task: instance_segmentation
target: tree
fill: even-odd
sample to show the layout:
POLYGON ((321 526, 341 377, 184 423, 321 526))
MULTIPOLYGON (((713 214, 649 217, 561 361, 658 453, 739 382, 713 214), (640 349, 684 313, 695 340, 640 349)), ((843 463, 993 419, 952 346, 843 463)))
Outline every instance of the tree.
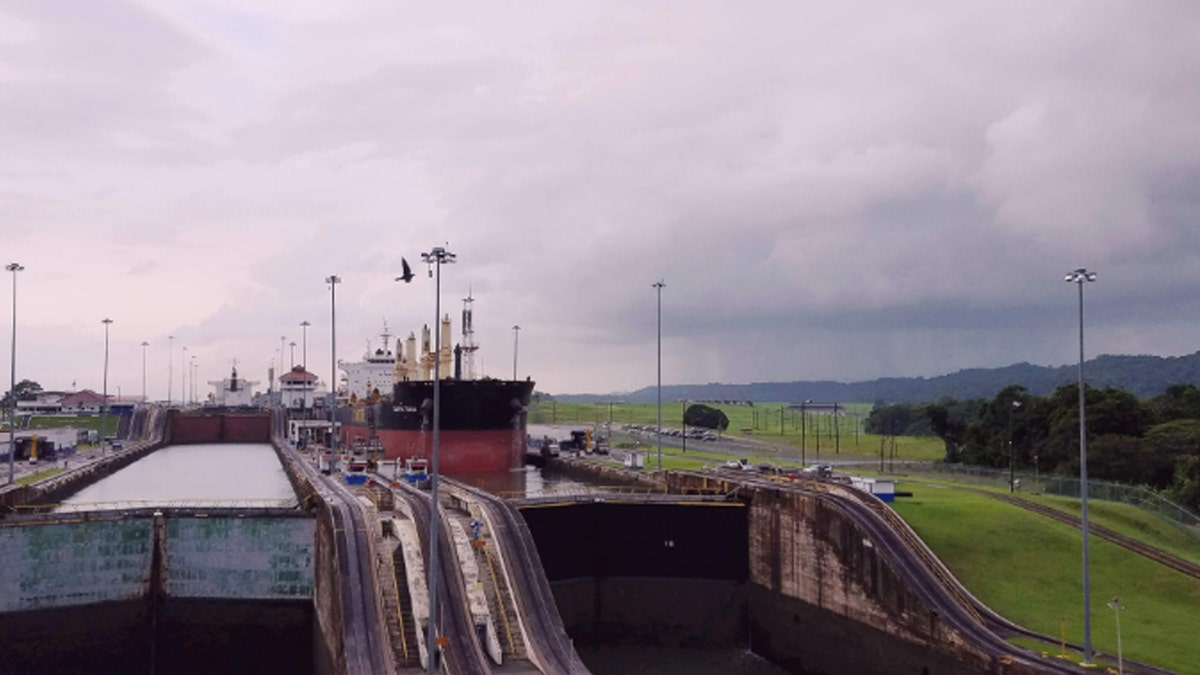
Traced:
POLYGON ((685 425, 723 431, 728 428, 729 420, 725 413, 719 409, 702 404, 692 404, 685 409, 684 418, 685 425))
POLYGON ((12 406, 13 391, 16 391, 16 400, 21 401, 29 401, 36 400, 37 394, 43 391, 42 386, 35 381, 27 379, 23 379, 16 384, 13 390, 6 392, 2 400, 3 406, 6 409, 12 406))

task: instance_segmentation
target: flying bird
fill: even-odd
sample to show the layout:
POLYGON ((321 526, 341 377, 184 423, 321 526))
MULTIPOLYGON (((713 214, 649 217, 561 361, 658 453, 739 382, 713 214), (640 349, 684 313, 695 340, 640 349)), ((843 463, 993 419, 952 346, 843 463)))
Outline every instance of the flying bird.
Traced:
POLYGON ((397 282, 402 280, 406 283, 410 283, 414 276, 414 275, 406 259, 402 258, 402 275, 395 279, 397 282))

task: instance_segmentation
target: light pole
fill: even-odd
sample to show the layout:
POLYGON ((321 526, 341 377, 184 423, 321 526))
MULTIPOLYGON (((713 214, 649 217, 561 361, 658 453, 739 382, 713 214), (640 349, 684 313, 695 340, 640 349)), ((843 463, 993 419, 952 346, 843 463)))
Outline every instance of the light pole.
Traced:
POLYGON ((300 323, 303 332, 302 343, 302 365, 307 373, 307 330, 311 323, 306 320, 300 323))
POLYGON ((107 434, 107 420, 108 408, 107 383, 109 356, 109 327, 113 321, 106 317, 101 321, 104 325, 105 335, 105 341, 104 362, 102 395, 103 399, 102 406, 102 413, 101 436, 100 440, 101 446, 101 454, 104 454, 104 445, 107 434))
POLYGON ((1116 631, 1118 651, 1118 669, 1119 675, 1123 675, 1123 662, 1121 638, 1119 616, 1120 612, 1126 608, 1119 601, 1118 597, 1114 597, 1112 601, 1106 605, 1114 611, 1116 622, 1116 631))
POLYGON ((142 402, 146 403, 147 399, 146 384, 146 350, 149 344, 146 340, 141 343, 143 353, 142 374, 142 402))
POLYGON ((305 372, 305 392, 301 404, 301 412, 305 411, 307 400, 310 394, 307 366, 307 328, 311 325, 309 321, 305 320, 300 323, 303 332, 302 343, 302 365, 305 372))
POLYGON ((195 353, 190 356, 189 373, 190 386, 189 388, 190 402, 194 405, 196 402, 196 393, 197 389, 196 384, 196 374, 197 366, 195 353))
POLYGON ((290 352, 289 366, 287 370, 289 370, 296 365, 295 358, 295 350, 296 342, 294 341, 289 342, 290 352))
POLYGON ((188 403, 187 391, 188 367, 187 368, 188 346, 183 346, 181 354, 181 391, 180 402, 182 406, 186 407, 188 403))
POLYGON ((658 471, 662 471, 662 429, 661 370, 661 291, 665 284, 661 279, 652 285, 656 290, 657 294, 657 437, 658 471))
POLYGON ((15 434, 15 414, 17 407, 17 399, 15 389, 16 337, 17 333, 16 326, 16 286, 17 272, 23 271, 25 267, 13 261, 4 268, 12 273, 12 329, 11 352, 10 381, 10 415, 9 426, 10 430, 9 449, 9 474, 8 483, 12 484, 14 480, 15 434))
POLYGON ((1013 437, 1013 415, 1017 409, 1021 406, 1021 401, 1013 400, 1009 411, 1008 428, 1008 449, 1010 469, 1010 495, 1015 491, 1014 460, 1013 437))
POLYGON ((168 339, 169 343, 168 360, 168 376, 167 399, 167 405, 170 406, 172 400, 173 374, 173 336, 169 334, 168 339))
MULTIPOLYGON (((437 579, 439 574, 438 559, 439 509, 438 494, 439 472, 440 392, 441 332, 440 328, 435 331, 435 349, 433 395, 433 426, 431 468, 431 498, 432 504, 429 535, 430 549, 430 564, 428 572, 429 608, 429 621, 427 629, 427 675, 434 675, 437 637, 437 579)), ((435 276, 435 327, 440 326, 441 315, 440 308, 440 269, 443 264, 450 264, 456 262, 456 255, 441 247, 435 247, 430 252, 421 254, 422 260, 430 266, 429 273, 435 276)))
POLYGON ((513 381, 517 381, 518 344, 519 346, 519 332, 521 328, 519 325, 514 325, 513 328, 514 336, 513 359, 513 381))
POLYGON ((282 403, 282 376, 285 370, 283 366, 284 360, 286 341, 286 336, 281 336, 281 344, 279 352, 279 361, 280 367, 277 376, 279 378, 280 390, 280 400, 282 403))
POLYGON ((336 454, 337 446, 336 419, 337 398, 336 383, 336 285, 342 281, 337 275, 331 275, 325 279, 331 291, 331 369, 330 392, 330 446, 332 454, 336 454))
POLYGON ((1078 385, 1080 437, 1080 475, 1083 597, 1083 626, 1084 630, 1083 653, 1083 664, 1091 664, 1092 658, 1090 603, 1089 549, 1088 544, 1088 495, 1085 404, 1085 390, 1083 370, 1084 362, 1083 286, 1085 282, 1094 282, 1098 276, 1082 267, 1065 276, 1064 280, 1069 283, 1075 283, 1078 288, 1079 344, 1078 385))

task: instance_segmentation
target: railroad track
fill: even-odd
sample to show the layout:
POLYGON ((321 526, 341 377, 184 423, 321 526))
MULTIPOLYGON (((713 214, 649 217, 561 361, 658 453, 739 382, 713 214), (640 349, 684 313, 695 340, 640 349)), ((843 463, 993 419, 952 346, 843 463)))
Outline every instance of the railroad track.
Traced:
MULTIPOLYGON (((1100 525, 1089 523, 1089 533, 1134 552, 1200 581, 1200 565, 1100 525)), ((1082 522, 1080 518, 1045 505, 1018 497, 968 488, 964 488, 999 500, 1077 528, 1081 528, 1082 522)))
POLYGON ((452 479, 443 479, 453 487, 472 495, 487 513, 494 540, 509 562, 510 588, 519 606, 521 617, 528 625, 528 650, 536 651, 546 672, 567 675, 581 675, 589 672, 581 660, 565 630, 531 533, 523 518, 511 504, 486 491, 452 479))

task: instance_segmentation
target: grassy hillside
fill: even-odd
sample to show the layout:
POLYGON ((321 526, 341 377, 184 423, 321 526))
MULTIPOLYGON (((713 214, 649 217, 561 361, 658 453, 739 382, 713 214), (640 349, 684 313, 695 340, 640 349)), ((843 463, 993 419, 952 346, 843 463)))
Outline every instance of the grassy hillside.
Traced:
MULTIPOLYGON (((897 500, 896 508, 972 593, 1006 617, 1045 634, 1057 636, 1065 618, 1067 640, 1082 643, 1081 543, 1078 530, 979 494, 923 483, 902 483, 900 489, 913 491, 914 498, 897 500)), ((1126 607, 1120 621, 1125 656, 1182 672, 1200 672, 1200 653, 1194 646, 1200 599, 1200 582, 1105 541, 1091 538, 1092 636, 1095 649, 1116 653, 1115 618, 1105 603, 1117 596, 1126 607)), ((1108 504, 1098 504, 1096 522, 1107 525, 1132 516, 1121 509, 1106 515, 1108 504)))

